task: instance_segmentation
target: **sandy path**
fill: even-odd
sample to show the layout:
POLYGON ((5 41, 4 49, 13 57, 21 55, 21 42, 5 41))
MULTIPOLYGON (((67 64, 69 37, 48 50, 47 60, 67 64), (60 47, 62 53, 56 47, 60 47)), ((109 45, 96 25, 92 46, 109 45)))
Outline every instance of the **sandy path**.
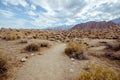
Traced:
POLYGON ((83 62, 77 61, 71 61, 64 53, 63 55, 64 49, 66 46, 66 44, 59 44, 61 45, 57 45, 43 52, 42 51, 43 55, 37 55, 31 58, 26 62, 25 62, 24 66, 19 69, 15 75, 14 79, 11 80, 74 80, 76 79, 79 72, 82 68, 86 61, 81 61, 83 62), (70 68, 71 69, 75 70, 72 72, 70 72, 70 68), (82 67, 81 65, 82 63, 82 67))

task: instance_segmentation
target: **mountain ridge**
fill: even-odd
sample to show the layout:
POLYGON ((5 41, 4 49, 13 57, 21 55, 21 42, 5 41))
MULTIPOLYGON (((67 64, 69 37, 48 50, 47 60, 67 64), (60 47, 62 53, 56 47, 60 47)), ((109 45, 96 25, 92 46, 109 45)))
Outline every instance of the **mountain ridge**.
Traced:
POLYGON ((105 22, 107 21, 102 21, 98 22, 94 21, 88 21, 90 22, 82 23, 78 24, 71 28, 71 30, 74 29, 79 29, 77 30, 82 29, 94 29, 94 28, 98 29, 102 29, 107 28, 111 26, 115 26, 117 24, 111 21, 105 22))

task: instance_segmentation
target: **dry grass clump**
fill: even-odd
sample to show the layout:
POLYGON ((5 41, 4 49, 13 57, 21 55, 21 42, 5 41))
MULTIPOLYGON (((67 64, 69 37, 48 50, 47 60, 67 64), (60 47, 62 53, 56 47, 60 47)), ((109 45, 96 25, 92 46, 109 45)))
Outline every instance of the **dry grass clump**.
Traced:
POLYGON ((28 45, 25 47, 25 49, 26 51, 31 52, 39 51, 40 50, 40 46, 38 44, 32 43, 28 45))
POLYGON ((109 51, 105 52, 104 57, 114 60, 120 60, 120 43, 118 41, 110 44, 107 44, 107 50, 109 51))
POLYGON ((41 42, 40 45, 40 47, 44 47, 49 48, 51 46, 49 42, 41 42))
POLYGON ((8 75, 9 69, 9 68, 12 66, 8 65, 8 61, 10 61, 7 59, 9 58, 2 54, 4 53, 1 51, 0 52, 0 80, 6 80, 7 79, 9 74, 8 75))
POLYGON ((120 74, 118 73, 114 70, 110 68, 105 66, 101 66, 96 64, 90 64, 90 68, 87 70, 86 70, 80 74, 79 79, 77 80, 120 80, 120 74))
POLYGON ((120 43, 116 43, 118 44, 107 44, 107 49, 109 49, 115 51, 119 51, 120 49, 120 43))
POLYGON ((22 40, 18 43, 24 43, 22 44, 27 43, 28 43, 28 41, 23 39, 24 40, 22 40))
POLYGON ((88 59, 84 52, 86 49, 86 45, 85 44, 71 41, 67 44, 67 47, 65 49, 65 54, 69 56, 70 57, 77 59, 83 60, 88 59))
POLYGON ((115 52, 117 53, 113 52, 106 52, 104 55, 105 57, 111 59, 116 60, 120 60, 120 53, 115 52))
POLYGON ((13 35, 9 35, 5 36, 1 39, 8 40, 13 40, 17 39, 17 36, 13 35))

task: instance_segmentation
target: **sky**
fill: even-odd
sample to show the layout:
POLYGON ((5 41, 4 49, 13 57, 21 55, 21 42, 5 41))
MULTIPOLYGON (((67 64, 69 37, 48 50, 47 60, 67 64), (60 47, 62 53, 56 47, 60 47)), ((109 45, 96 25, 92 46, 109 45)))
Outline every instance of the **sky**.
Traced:
POLYGON ((64 25, 72 25, 86 22, 91 21, 108 21, 120 17, 120 0, 0 0, 0 28, 33 28, 40 29, 48 27, 52 27, 64 25))

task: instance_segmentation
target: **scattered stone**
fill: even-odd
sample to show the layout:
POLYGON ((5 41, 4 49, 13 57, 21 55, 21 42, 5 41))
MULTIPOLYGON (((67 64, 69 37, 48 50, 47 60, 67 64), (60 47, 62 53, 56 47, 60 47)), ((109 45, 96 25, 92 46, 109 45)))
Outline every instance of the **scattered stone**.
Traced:
POLYGON ((32 53, 31 56, 34 56, 36 54, 32 53))
POLYGON ((76 59, 72 58, 71 57, 71 61, 74 61, 76 59))
POLYGON ((72 69, 70 69, 70 72, 74 72, 74 70, 72 69))
POLYGON ((22 58, 21 61, 22 62, 26 62, 27 59, 26 58, 22 58))

